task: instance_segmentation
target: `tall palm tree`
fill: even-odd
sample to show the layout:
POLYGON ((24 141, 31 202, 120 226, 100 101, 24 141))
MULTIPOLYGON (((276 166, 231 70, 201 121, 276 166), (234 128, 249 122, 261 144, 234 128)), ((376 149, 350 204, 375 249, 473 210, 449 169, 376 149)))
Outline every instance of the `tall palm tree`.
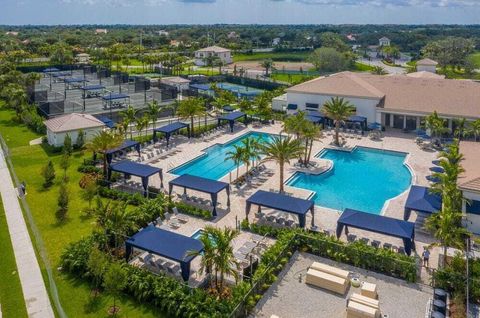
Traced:
POLYGON ((217 247, 213 240, 215 233, 217 229, 211 226, 206 226, 203 231, 199 239, 202 243, 204 248, 202 252, 194 251, 190 251, 186 254, 189 256, 201 256, 201 260, 199 272, 201 274, 205 273, 209 277, 210 287, 213 288, 213 281, 211 277, 214 267, 214 263, 216 255, 217 247))
POLYGON ((135 123, 135 127, 137 131, 139 137, 143 136, 142 135, 142 131, 145 127, 145 122, 143 117, 138 117, 140 118, 136 118, 135 123))
POLYGON ((455 119, 454 121, 456 125, 456 128, 454 132, 454 136, 460 140, 462 140, 462 138, 467 136, 469 132, 467 128, 467 122, 465 118, 461 118, 459 119, 455 119))
POLYGON ((290 163, 290 160, 297 158, 302 154, 304 150, 299 139, 292 139, 290 136, 282 138, 283 137, 274 136, 272 140, 262 145, 261 149, 261 153, 265 156, 263 161, 276 161, 280 168, 279 190, 282 192, 284 191, 284 167, 285 163, 290 163))
POLYGON ((469 132, 474 135, 475 141, 477 141, 478 137, 480 134, 480 119, 478 119, 470 123, 469 128, 469 132))
POLYGON ((190 124, 191 134, 194 135, 194 118, 197 116, 201 116, 205 113, 205 109, 204 104, 202 99, 196 98, 191 98, 184 100, 180 101, 179 107, 176 112, 177 116, 183 119, 190 119, 190 124))
POLYGON ((349 102, 343 98, 333 97, 323 105, 323 111, 327 117, 333 120, 335 125, 335 139, 334 141, 335 145, 340 146, 339 135, 340 125, 346 121, 349 117, 355 113, 355 107, 349 102))
POLYGON ((147 108, 147 112, 150 120, 151 120, 153 128, 155 129, 156 127, 156 122, 161 109, 157 101, 156 100, 152 100, 154 101, 148 103, 147 108))
POLYGON ((87 144, 87 149, 95 153, 99 153, 102 155, 103 165, 103 173, 105 179, 107 176, 107 157, 106 152, 111 149, 118 147, 123 143, 123 136, 120 134, 113 133, 105 130, 100 132, 92 139, 90 143, 87 144))
POLYGON ((216 232, 217 236, 214 236, 217 250, 217 254, 215 258, 215 266, 217 271, 220 275, 219 285, 217 286, 220 296, 224 288, 224 281, 225 275, 229 275, 234 277, 237 282, 238 278, 238 264, 234 255, 233 250, 233 246, 232 242, 239 234, 239 232, 233 229, 229 228, 225 228, 216 232))
POLYGON ((239 167, 244 157, 244 152, 245 152, 244 148, 239 145, 234 145, 233 144, 234 150, 228 151, 226 154, 226 160, 233 160, 236 166, 236 179, 240 178, 239 177, 239 167))
POLYGON ((250 162, 253 157, 258 155, 258 151, 256 155, 256 152, 254 142, 254 138, 249 138, 242 140, 242 146, 244 150, 243 152, 242 161, 245 164, 246 168, 246 178, 248 181, 248 177, 250 162))
POLYGON ((305 146, 305 156, 304 161, 305 165, 308 165, 310 160, 314 141, 318 141, 323 136, 322 133, 320 126, 309 122, 303 127, 302 135, 305 140, 306 145, 305 146))
POLYGON ((288 117, 284 120, 283 125, 283 131, 287 133, 288 134, 292 134, 299 138, 304 127, 306 125, 309 123, 306 119, 305 116, 305 112, 301 111, 300 111, 293 115, 288 117))
POLYGON ((130 124, 131 124, 135 123, 138 110, 137 110, 131 105, 129 105, 125 110, 120 112, 121 117, 122 115, 123 120, 128 122, 129 123, 130 127, 130 136, 131 140, 133 138, 132 133, 133 128, 130 124))
POLYGON ((274 63, 272 59, 267 59, 263 61, 262 61, 260 65, 261 67, 265 69, 265 76, 268 77, 270 72, 274 67, 274 63))
POLYGON ((431 133, 433 138, 437 138, 441 136, 443 134, 449 131, 449 130, 446 126, 446 120, 442 118, 439 117, 437 112, 435 111, 430 115, 426 117, 425 118, 425 128, 429 130, 430 130, 431 133))

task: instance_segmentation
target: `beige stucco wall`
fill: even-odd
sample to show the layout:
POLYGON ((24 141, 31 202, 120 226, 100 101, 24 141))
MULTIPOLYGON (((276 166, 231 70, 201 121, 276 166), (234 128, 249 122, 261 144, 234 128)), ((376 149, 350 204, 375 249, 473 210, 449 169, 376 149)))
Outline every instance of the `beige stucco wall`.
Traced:
MULTIPOLYGON (((75 143, 78 136, 78 130, 74 131, 55 133, 49 130, 47 130, 47 135, 48 143, 53 146, 60 147, 58 146, 63 146, 64 140, 66 135, 69 134, 72 140, 72 143, 75 143)), ((85 140, 86 142, 92 140, 97 133, 101 131, 104 127, 98 127, 94 128, 84 129, 83 131, 85 134, 85 140)))

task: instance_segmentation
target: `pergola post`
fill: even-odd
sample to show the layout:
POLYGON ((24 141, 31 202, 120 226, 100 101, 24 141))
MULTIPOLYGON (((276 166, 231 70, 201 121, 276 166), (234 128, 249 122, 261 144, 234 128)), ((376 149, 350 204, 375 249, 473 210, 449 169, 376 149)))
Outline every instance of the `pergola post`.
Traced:
POLYGON ((180 262, 181 272, 182 279, 185 281, 188 281, 190 276, 190 262, 180 262))
POLYGON ((216 207, 217 205, 217 198, 218 198, 216 193, 212 193, 211 195, 212 205, 213 207, 212 214, 215 218, 217 215, 216 207))
MULTIPOLYGON (((247 201, 246 203, 245 214, 245 220, 248 221, 248 215, 250 211, 251 207, 251 203, 247 201)), ((260 209, 260 206, 259 207, 260 209)))
POLYGON ((161 180, 161 185, 160 185, 162 189, 164 188, 163 179, 163 170, 160 170, 159 172, 160 182, 161 180))
POLYGON ((142 184, 144 191, 144 197, 147 197, 148 195, 148 177, 142 177, 141 180, 142 180, 142 184))
POLYGON ((227 199, 227 206, 230 207, 230 186, 228 186, 226 187, 227 199))
POLYGON ((312 206, 311 211, 312 217, 311 226, 313 227, 315 226, 314 215, 315 217, 314 210, 314 206, 312 206))

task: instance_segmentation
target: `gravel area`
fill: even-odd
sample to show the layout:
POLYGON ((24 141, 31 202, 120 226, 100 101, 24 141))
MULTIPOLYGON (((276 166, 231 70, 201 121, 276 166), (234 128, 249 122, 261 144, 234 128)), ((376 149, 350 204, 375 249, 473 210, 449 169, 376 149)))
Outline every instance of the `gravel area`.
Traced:
POLYGON ((346 301, 353 292, 360 293, 360 289, 350 287, 346 296, 340 296, 319 288, 312 287, 304 283, 304 276, 307 268, 314 261, 322 262, 349 271, 361 280, 376 284, 379 296, 381 314, 388 314, 388 318, 409 318, 424 317, 428 301, 433 292, 431 288, 425 285, 409 284, 404 281, 329 260, 309 254, 296 252, 280 275, 276 283, 272 285, 257 305, 253 317, 268 317, 276 315, 282 318, 291 317, 313 317, 331 318, 346 317, 346 301), (302 274, 302 282, 298 281, 302 274))

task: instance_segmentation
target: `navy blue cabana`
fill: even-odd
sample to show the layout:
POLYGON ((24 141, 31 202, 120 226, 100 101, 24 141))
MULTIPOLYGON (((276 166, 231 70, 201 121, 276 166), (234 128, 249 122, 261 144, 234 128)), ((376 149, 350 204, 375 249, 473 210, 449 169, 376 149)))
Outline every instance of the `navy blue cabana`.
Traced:
POLYGON ((172 133, 173 133, 180 130, 180 129, 187 128, 188 134, 189 139, 190 137, 190 125, 185 123, 179 122, 175 122, 173 123, 172 123, 162 127, 156 128, 153 131, 153 138, 155 142, 157 141, 157 137, 156 136, 157 132, 162 133, 164 133, 166 138, 167 143, 167 147, 168 147, 170 138, 172 133))
POLYGON ((109 128, 115 128, 115 122, 111 119, 107 117, 103 116, 96 116, 96 118, 102 122, 109 128))
POLYGON ((239 119, 239 118, 244 117, 245 121, 245 126, 246 124, 247 115, 245 113, 238 111, 235 112, 233 112, 225 114, 219 117, 218 118, 218 125, 220 125, 221 121, 225 121, 225 120, 229 122, 229 124, 231 132, 233 132, 234 122, 239 119))
POLYGON ((107 152, 106 150, 107 162, 110 164, 113 158, 113 155, 118 152, 124 150, 134 148, 137 152, 140 157, 140 143, 136 141, 132 140, 125 140, 122 145, 118 147, 110 149, 107 152))
POLYGON ((405 206, 404 211, 404 220, 408 220, 410 216, 412 210, 415 211, 431 214, 440 211, 442 206, 442 199, 439 194, 431 193, 429 188, 427 187, 412 185, 409 192, 405 206))
POLYGON ((292 197, 285 194, 271 192, 259 190, 246 200, 246 218, 248 221, 248 215, 253 204, 258 206, 258 211, 260 212, 262 206, 268 208, 278 210, 289 213, 296 214, 299 219, 299 226, 304 228, 306 224, 306 214, 310 211, 312 214, 312 218, 311 225, 314 226, 314 201, 292 197))
POLYGON ((144 228, 133 236, 126 240, 126 259, 129 259, 132 252, 132 248, 135 248, 152 253, 179 263, 181 268, 181 275, 184 281, 188 281, 190 276, 190 263, 196 256, 202 252, 204 248, 201 241, 166 230, 158 228, 153 225, 144 228))
POLYGON ((361 126, 362 131, 365 131, 367 127, 367 118, 362 116, 354 115, 352 116, 350 116, 347 121, 353 123, 359 123, 361 126))
POLYGON ((225 189, 227 194, 227 206, 230 206, 230 184, 223 182, 200 177, 186 174, 180 176, 169 182, 169 195, 170 197, 174 186, 183 187, 184 189, 184 194, 186 194, 186 190, 189 189, 198 191, 210 194, 213 208, 212 215, 217 217, 216 208, 218 200, 218 193, 225 189))
POLYGON ((351 209, 345 209, 337 222, 337 226, 336 233, 337 237, 340 237, 344 228, 345 228, 345 233, 348 234, 348 227, 352 227, 368 231, 390 236, 399 238, 403 240, 406 254, 411 255, 412 248, 414 244, 415 231, 414 233, 415 224, 413 222, 409 222, 388 217, 364 212, 351 209))
POLYGON ((127 177, 132 175, 140 177, 142 181, 142 185, 144 189, 144 196, 147 196, 148 189, 148 185, 149 177, 153 175, 158 173, 160 177, 161 182, 161 186, 163 189, 163 178, 162 169, 160 168, 134 162, 127 160, 114 164, 109 166, 108 171, 108 180, 110 180, 112 171, 123 173, 127 177))
POLYGON ((310 115, 309 115, 305 116, 305 118, 306 120, 311 122, 315 124, 319 124, 323 122, 323 118, 321 117, 314 116, 310 115))

